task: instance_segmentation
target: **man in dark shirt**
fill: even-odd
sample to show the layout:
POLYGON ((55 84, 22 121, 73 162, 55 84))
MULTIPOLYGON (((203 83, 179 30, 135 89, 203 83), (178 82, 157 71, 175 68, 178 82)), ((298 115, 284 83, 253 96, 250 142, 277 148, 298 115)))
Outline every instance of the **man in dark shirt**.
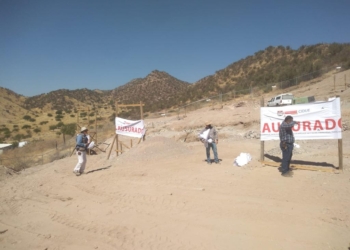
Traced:
POLYGON ((293 154, 294 142, 295 141, 294 136, 292 129, 292 127, 296 124, 298 124, 298 122, 293 121, 293 117, 291 116, 287 116, 280 126, 279 131, 280 143, 280 147, 282 151, 282 162, 280 170, 282 174, 283 175, 287 173, 290 169, 290 162, 293 154))

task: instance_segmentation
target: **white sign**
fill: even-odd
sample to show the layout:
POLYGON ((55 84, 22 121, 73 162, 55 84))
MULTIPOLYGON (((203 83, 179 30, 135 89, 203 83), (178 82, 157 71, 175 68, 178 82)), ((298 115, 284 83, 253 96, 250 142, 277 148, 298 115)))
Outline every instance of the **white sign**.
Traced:
POLYGON ((341 139, 342 137, 340 99, 336 98, 326 102, 318 102, 306 104, 293 105, 277 107, 262 107, 260 111, 261 115, 260 127, 261 137, 261 141, 274 140, 279 140, 279 127, 287 115, 291 115, 295 120, 301 123, 294 125, 293 130, 296 140, 331 139, 341 139))
POLYGON ((116 117, 115 120, 116 130, 116 134, 118 134, 133 137, 142 138, 143 134, 144 135, 146 130, 144 125, 144 121, 142 120, 133 121, 131 120, 127 120, 122 118, 116 117))

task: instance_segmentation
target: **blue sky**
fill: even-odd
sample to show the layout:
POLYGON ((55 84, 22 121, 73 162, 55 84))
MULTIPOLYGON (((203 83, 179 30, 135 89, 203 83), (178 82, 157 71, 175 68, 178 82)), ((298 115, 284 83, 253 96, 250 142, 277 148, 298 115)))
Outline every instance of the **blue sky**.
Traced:
POLYGON ((177 78, 192 83, 221 69, 236 61, 268 47, 282 45, 296 49, 303 45, 337 42, 341 43, 350 42, 349 24, 350 20, 350 0, 296 0, 292 1, 224 0, 99 0, 0 0, 0 86, 8 88, 27 97, 60 89, 76 89, 81 88, 111 90, 135 78, 144 77, 153 70, 165 71, 177 78))

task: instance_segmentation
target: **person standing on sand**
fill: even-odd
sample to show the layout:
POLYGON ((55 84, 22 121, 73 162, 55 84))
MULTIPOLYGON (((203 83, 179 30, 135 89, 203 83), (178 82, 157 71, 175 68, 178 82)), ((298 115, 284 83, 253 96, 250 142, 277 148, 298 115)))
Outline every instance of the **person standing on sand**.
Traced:
POLYGON ((77 176, 81 175, 84 172, 87 160, 86 155, 87 148, 89 144, 88 140, 88 130, 86 127, 82 127, 81 130, 80 134, 77 135, 76 140, 76 154, 78 158, 78 162, 73 171, 77 176))
POLYGON ((280 142, 280 146, 282 153, 282 163, 280 168, 279 169, 282 174, 283 175, 289 172, 290 170, 290 162, 293 154, 294 142, 295 140, 292 128, 294 125, 300 123, 293 121, 293 116, 286 116, 284 120, 280 126, 279 131, 280 142))
POLYGON ((217 150, 218 138, 218 134, 215 128, 213 127, 212 126, 210 122, 206 122, 205 125, 206 125, 204 129, 200 132, 200 135, 199 135, 202 142, 203 142, 206 149, 206 154, 207 160, 206 160, 208 164, 211 164, 210 153, 210 148, 212 148, 214 155, 214 160, 217 165, 219 162, 217 150))

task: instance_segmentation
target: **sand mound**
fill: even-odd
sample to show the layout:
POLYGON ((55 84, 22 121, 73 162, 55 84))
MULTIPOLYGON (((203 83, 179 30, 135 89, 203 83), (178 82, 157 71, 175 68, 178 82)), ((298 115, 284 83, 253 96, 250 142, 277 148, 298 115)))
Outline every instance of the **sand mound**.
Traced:
POLYGON ((184 143, 175 141, 174 139, 158 136, 156 137, 150 137, 145 141, 136 147, 131 149, 126 153, 117 158, 122 161, 142 161, 144 162, 149 161, 153 161, 167 158, 169 159, 181 157, 191 154, 191 149, 184 143))

